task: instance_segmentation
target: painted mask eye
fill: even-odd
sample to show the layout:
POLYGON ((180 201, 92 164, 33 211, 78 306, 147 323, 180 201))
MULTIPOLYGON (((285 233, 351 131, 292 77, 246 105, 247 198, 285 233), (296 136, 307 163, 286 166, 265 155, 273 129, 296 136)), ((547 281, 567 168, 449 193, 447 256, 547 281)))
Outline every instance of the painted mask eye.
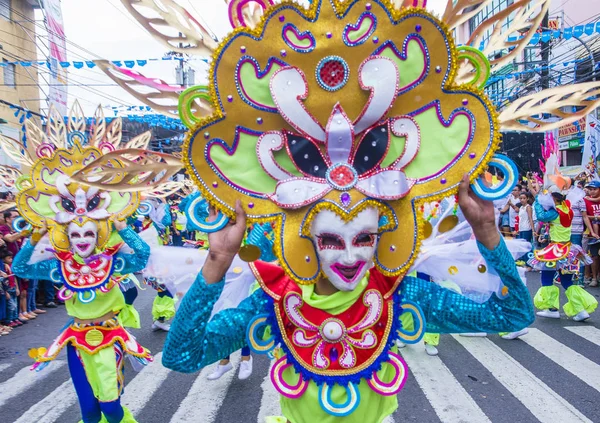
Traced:
POLYGON ((73 201, 67 198, 63 197, 61 197, 61 204, 64 209, 68 212, 74 213, 76 207, 73 201))
POLYGON ((374 245, 376 237, 376 234, 365 232, 366 233, 361 233, 356 236, 353 241, 353 245, 359 247, 370 247, 374 245))
POLYGON ((95 237, 95 233, 91 231, 87 231, 86 233, 85 231, 84 237, 95 237))
POLYGON ((90 212, 97 208, 100 203, 100 196, 97 195, 88 201, 86 208, 88 212, 90 212))
POLYGON ((81 234, 77 232, 74 232, 70 235, 72 239, 79 239, 81 238, 81 234))
POLYGON ((320 250, 328 249, 332 249, 341 250, 345 248, 345 243, 343 239, 339 236, 334 234, 322 234, 317 236, 318 240, 318 245, 320 250))

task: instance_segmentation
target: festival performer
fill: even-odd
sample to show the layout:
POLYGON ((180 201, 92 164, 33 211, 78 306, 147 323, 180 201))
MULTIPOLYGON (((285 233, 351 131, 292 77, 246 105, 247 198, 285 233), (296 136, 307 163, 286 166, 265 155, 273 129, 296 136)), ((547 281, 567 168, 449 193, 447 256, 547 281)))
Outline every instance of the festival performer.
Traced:
MULTIPOLYGON (((165 367, 193 373, 247 344, 256 352, 270 352, 279 344, 282 350, 271 369, 271 379, 281 396, 282 414, 292 423, 313 421, 378 422, 397 409, 397 395, 406 380, 406 365, 396 351, 393 341, 417 342, 425 330, 432 333, 491 332, 519 332, 534 321, 533 306, 510 253, 495 227, 494 207, 489 200, 505 197, 516 183, 517 172, 507 159, 493 154, 498 145, 500 125, 497 113, 480 90, 488 76, 487 58, 476 49, 454 47, 447 26, 421 9, 398 10, 388 2, 347 1, 343 2, 314 1, 308 10, 289 2, 270 6, 254 30, 237 29, 216 49, 209 77, 210 87, 190 89, 180 100, 182 118, 193 126, 183 157, 203 196, 216 208, 208 222, 216 228, 209 236, 210 249, 206 264, 181 302, 162 353, 165 367), (428 235, 419 205, 458 193, 460 209, 476 237, 472 243, 483 260, 473 271, 481 275, 493 273, 497 282, 485 300, 476 301, 463 289, 468 279, 459 281, 462 295, 407 274, 428 235), (247 221, 272 223, 278 265, 256 261, 251 266, 261 287, 235 308, 224 309, 211 318, 211 306, 221 295, 223 280, 241 246, 247 221), (479 177, 490 164, 500 168, 505 177, 496 188, 487 187, 479 177), (204 119, 191 118, 191 98, 208 99, 212 114, 204 119), (416 330, 406 331, 398 318, 404 312, 412 312, 416 330), (479 72, 455 67, 464 61, 479 72)), ((528 107, 500 115, 505 125, 518 125, 528 107)), ((465 6, 450 4, 446 19, 457 19, 465 6)), ((460 275, 459 266, 450 265, 446 273, 460 275)))
MULTIPOLYGON (((142 201, 137 211, 138 215, 142 217, 141 222, 141 236, 148 241, 151 246, 163 245, 163 239, 160 235, 160 231, 164 231, 166 226, 170 224, 170 213, 166 204, 154 199, 147 199, 142 201)), ((143 279, 145 284, 149 286, 156 291, 156 295, 153 301, 151 312, 153 321, 151 328, 154 331, 163 331, 168 332, 170 328, 168 321, 174 317, 175 313, 175 299, 164 284, 159 282, 155 276, 149 276, 143 279)))
POLYGON ((31 369, 40 371, 59 355, 61 350, 66 348, 70 374, 77 394, 84 423, 132 423, 136 420, 120 402, 124 385, 123 370, 125 355, 133 357, 138 365, 147 364, 152 358, 149 351, 138 343, 124 327, 139 327, 139 316, 133 307, 127 304, 119 285, 120 276, 141 271, 146 265, 151 250, 124 221, 135 212, 140 200, 139 188, 152 188, 165 180, 155 178, 159 173, 167 179, 180 168, 174 157, 143 151, 150 139, 149 132, 131 140, 123 150, 116 150, 120 142, 120 122, 118 118, 107 127, 100 106, 95 117, 95 124, 86 136, 86 120, 76 102, 69 114, 67 126, 55 109, 50 109, 46 135, 30 121, 26 122, 28 146, 36 151, 33 157, 27 146, 2 136, 2 148, 14 159, 31 167, 29 176, 4 166, 0 172, 5 180, 12 174, 12 182, 19 190, 16 200, 20 215, 35 228, 30 241, 25 244, 15 258, 13 264, 13 272, 22 278, 49 280, 61 286, 57 296, 65 302, 67 312, 72 319, 49 348, 32 348, 29 355, 37 361, 31 369), (148 171, 145 175, 138 174, 138 166, 148 171))
POLYGON ((541 280, 542 286, 537 292, 534 298, 534 305, 540 310, 536 314, 541 317, 559 319, 559 289, 554 283, 554 278, 558 275, 568 301, 563 308, 568 317, 572 317, 574 321, 586 321, 597 306, 597 300, 580 286, 573 284, 573 276, 579 274, 580 260, 587 264, 592 264, 591 260, 579 245, 571 243, 571 228, 574 214, 571 208, 571 203, 567 198, 571 180, 562 176, 558 170, 559 166, 558 147, 552 138, 547 138, 545 143, 546 159, 544 171, 544 186, 545 192, 538 195, 534 204, 535 213, 539 221, 549 223, 550 243, 545 247, 533 252, 533 257, 527 262, 533 269, 541 271, 541 280))

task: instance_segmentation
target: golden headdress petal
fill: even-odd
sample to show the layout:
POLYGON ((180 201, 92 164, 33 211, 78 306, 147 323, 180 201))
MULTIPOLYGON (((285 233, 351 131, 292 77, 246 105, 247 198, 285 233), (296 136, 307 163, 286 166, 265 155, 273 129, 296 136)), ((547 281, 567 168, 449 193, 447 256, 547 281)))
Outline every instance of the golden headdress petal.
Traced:
MULTIPOLYGON (((216 113, 197 122, 186 143, 183 159, 206 199, 232 218, 236 199, 242 200, 251 221, 272 221, 276 231, 275 250, 285 270, 299 283, 312 283, 320 272, 312 241, 306 236, 311 216, 325 206, 349 220, 366 206, 388 211, 390 227, 385 229, 377 251, 377 267, 388 275, 400 274, 407 269, 418 246, 420 233, 414 210, 425 198, 452 194, 466 172, 474 179, 483 169, 500 141, 494 109, 479 89, 455 84, 457 52, 446 26, 422 8, 397 8, 389 2, 346 1, 316 1, 307 9, 286 1, 267 10, 261 23, 255 29, 239 28, 226 38, 215 51, 209 77, 211 99, 216 113)), ((183 115, 189 116, 182 103, 183 115)))

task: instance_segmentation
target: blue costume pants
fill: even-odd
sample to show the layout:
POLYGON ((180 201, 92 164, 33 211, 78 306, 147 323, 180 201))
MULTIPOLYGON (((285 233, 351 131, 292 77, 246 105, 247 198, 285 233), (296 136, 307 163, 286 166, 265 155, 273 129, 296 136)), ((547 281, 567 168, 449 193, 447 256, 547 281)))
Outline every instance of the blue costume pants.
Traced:
MULTIPOLYGON (((556 271, 541 271, 541 280, 542 286, 553 286, 553 282, 556 271)), ((573 274, 560 274, 560 278, 561 284, 565 290, 574 284, 572 282, 573 274)))

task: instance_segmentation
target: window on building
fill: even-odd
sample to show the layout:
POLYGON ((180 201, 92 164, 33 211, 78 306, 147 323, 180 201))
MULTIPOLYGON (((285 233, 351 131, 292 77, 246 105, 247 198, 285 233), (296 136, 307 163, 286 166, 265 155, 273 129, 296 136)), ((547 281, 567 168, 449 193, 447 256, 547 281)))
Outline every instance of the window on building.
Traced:
MULTIPOLYGON (((510 6, 514 3, 514 0, 493 0, 483 8, 479 13, 469 20, 469 29, 471 34, 480 24, 489 18, 510 6)), ((512 21, 514 16, 510 15, 503 23, 503 30, 505 30, 512 21)), ((487 30, 481 39, 485 45, 491 33, 491 30, 487 30)))
POLYGON ((583 155, 582 151, 579 147, 578 149, 572 149, 566 150, 566 161, 565 166, 576 166, 581 164, 583 155))
POLYGON ((12 0, 0 0, 0 17, 5 19, 7 20, 11 20, 11 6, 12 0))
POLYGON ((8 87, 15 88, 16 86, 16 68, 14 64, 7 64, 8 60, 4 59, 3 58, 4 66, 2 66, 3 72, 3 85, 8 87))

